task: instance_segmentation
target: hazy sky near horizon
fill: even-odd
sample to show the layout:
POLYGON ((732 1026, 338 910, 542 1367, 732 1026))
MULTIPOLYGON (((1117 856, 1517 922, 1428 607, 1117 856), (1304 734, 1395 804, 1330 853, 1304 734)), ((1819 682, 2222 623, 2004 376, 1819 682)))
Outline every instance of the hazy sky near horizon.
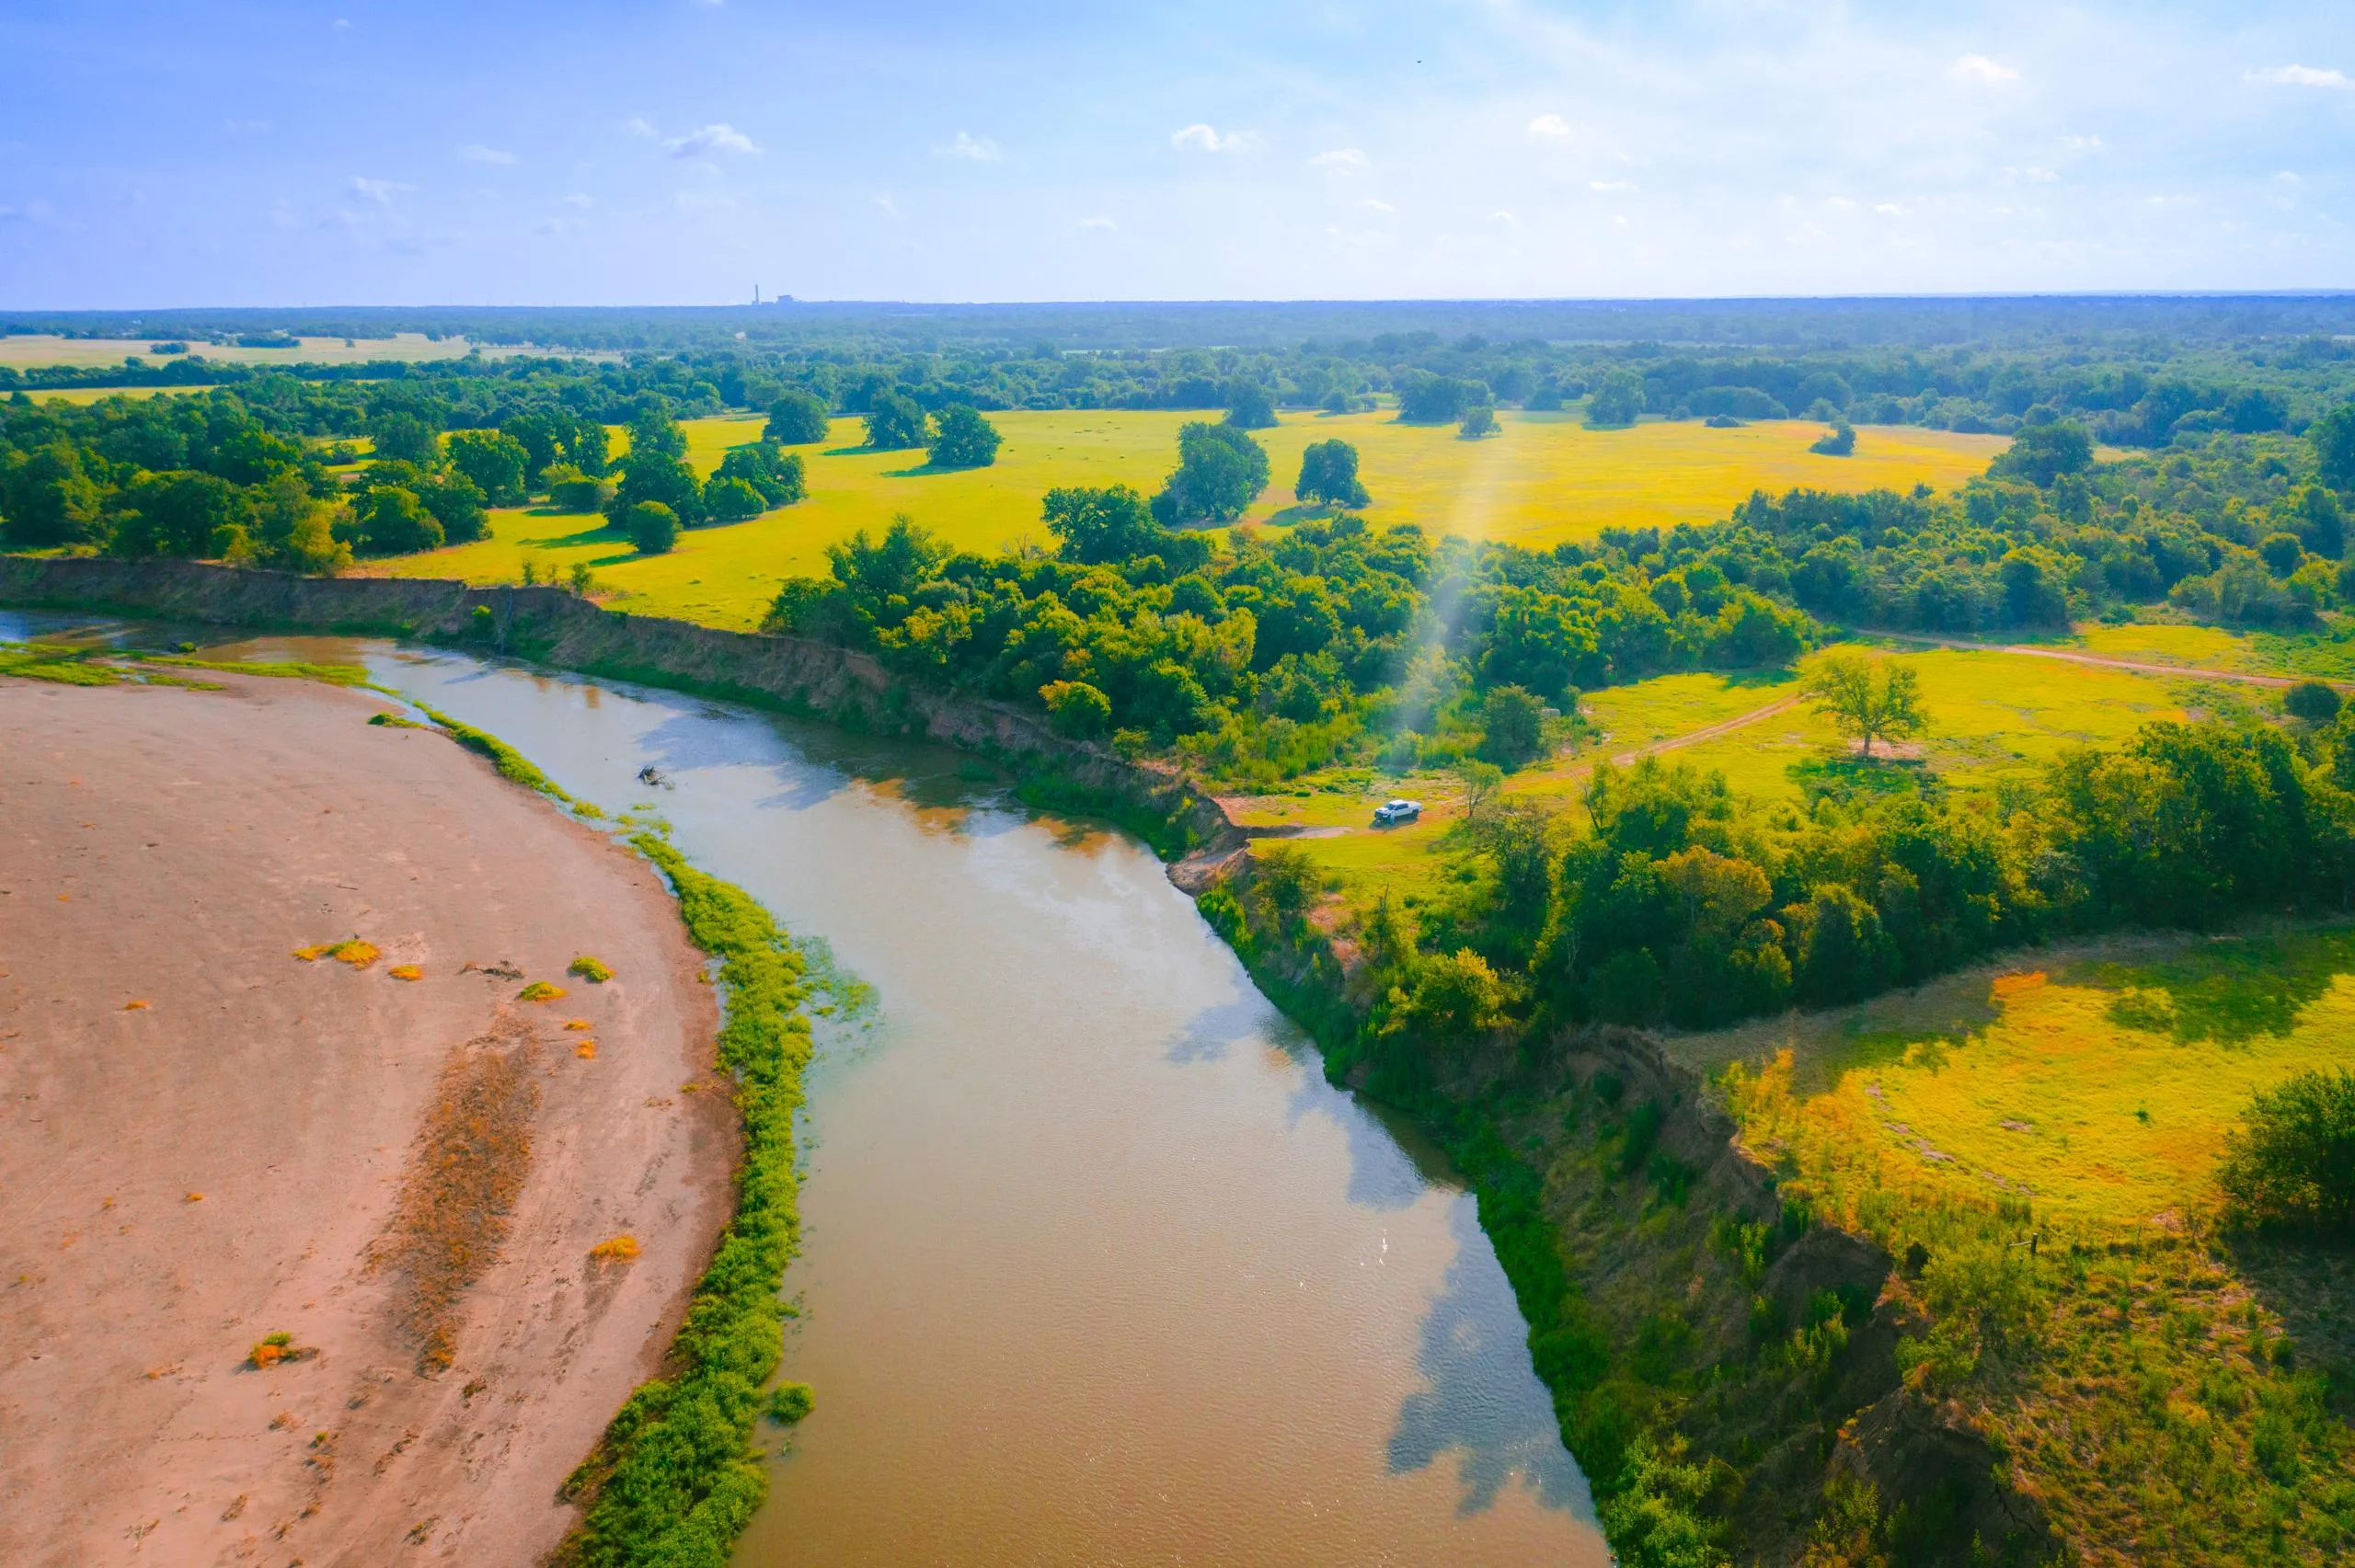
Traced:
POLYGON ((0 309, 300 303, 714 303, 787 292, 801 298, 954 300, 1625 296, 2355 287, 2355 5, 2099 0, 1982 4, 1439 0, 1375 4, 770 3, 766 0, 574 0, 569 4, 350 0, 11 0, 0 12, 0 309))

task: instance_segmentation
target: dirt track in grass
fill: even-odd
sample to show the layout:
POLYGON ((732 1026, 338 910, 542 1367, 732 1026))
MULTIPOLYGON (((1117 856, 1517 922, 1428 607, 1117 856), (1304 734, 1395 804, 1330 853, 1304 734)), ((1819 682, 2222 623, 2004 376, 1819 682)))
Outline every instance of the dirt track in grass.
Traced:
POLYGON ((736 1135, 725 1087, 709 1074, 715 1008, 669 896, 651 869, 434 732, 368 725, 377 700, 299 681, 228 678, 222 692, 0 682, 0 1561, 12 1564, 532 1562, 572 1523, 557 1490, 633 1385, 653 1373, 728 1210, 736 1135), (293 950, 358 936, 381 951, 365 967, 293 950), (602 957, 615 979, 594 986, 563 974, 578 953, 602 957), (287 1335, 287 1357, 257 1368, 248 1355, 271 1333, 287 1335), (628 1233, 637 1257, 593 1261, 590 1249, 628 1233), (518 1001, 527 979, 566 986, 558 1001, 518 1001))

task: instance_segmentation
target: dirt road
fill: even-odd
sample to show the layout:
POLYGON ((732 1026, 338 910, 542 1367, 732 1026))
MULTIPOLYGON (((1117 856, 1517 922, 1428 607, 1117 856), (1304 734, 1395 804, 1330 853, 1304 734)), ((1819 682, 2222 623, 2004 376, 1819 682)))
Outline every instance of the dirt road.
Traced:
POLYGON ((0 679, 0 1561, 11 1564, 532 1562, 572 1520, 556 1492, 633 1385, 652 1373, 729 1208, 735 1123, 707 1069, 716 1010, 671 900, 650 868, 433 732, 368 725, 375 699, 300 681, 229 679, 227 691, 68 687, 0 679), (293 951, 357 936, 382 951, 365 967, 293 951), (626 1232, 642 1249, 634 1261, 592 1261, 591 1248, 626 1232), (563 973, 584 952, 615 971, 602 986, 563 973), (271 1333, 286 1335, 286 1359, 257 1367, 248 1355, 271 1333), (527 979, 569 989, 550 1003, 518 1000, 527 979))

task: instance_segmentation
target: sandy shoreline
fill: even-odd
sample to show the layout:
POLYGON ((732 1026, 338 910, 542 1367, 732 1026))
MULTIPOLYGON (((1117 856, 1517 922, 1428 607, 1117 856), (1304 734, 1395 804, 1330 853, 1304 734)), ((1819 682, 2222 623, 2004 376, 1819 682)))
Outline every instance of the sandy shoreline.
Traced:
POLYGON ((10 1563, 534 1562, 574 1519, 556 1491, 634 1384, 652 1373, 729 1207, 734 1118, 709 1069, 715 1008, 672 903, 653 870, 434 733, 367 725, 376 699, 299 681, 228 679, 222 692, 0 681, 0 1560, 10 1563), (435 1169, 478 1158, 476 1190, 515 1191, 496 1255, 445 1307, 450 1365, 437 1371, 418 1330, 417 1257, 396 1217, 465 1210, 419 1162, 430 1146, 435 1169), (292 951, 358 935, 383 951, 365 969, 292 951), (273 1332, 316 1355, 256 1370, 247 1354, 273 1332), (576 953, 603 958, 616 978, 594 986, 562 974, 576 953), (592 1262, 592 1246, 627 1232, 643 1249, 630 1263, 592 1262), (561 1001, 518 1001, 525 979, 565 985, 561 1001))

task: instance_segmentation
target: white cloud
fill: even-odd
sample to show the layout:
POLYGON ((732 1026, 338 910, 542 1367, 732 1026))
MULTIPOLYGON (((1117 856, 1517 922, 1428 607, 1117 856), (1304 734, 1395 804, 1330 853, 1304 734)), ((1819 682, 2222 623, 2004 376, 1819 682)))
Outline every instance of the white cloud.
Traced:
POLYGON ((336 18, 331 25, 331 30, 339 31, 350 29, 353 24, 347 18, 336 18))
POLYGON ((353 193, 381 206, 389 206, 394 194, 414 189, 414 186, 402 182, 355 176, 350 179, 349 188, 353 193))
POLYGON ((1170 145, 1178 150, 1193 149, 1213 154, 1240 152, 1246 149, 1251 140, 1248 132, 1235 132, 1222 135, 1210 124, 1198 122, 1184 127, 1171 134, 1170 145))
POLYGON ((883 212, 895 217, 899 215, 900 211, 893 200, 887 195, 879 195, 872 198, 873 203, 883 212))
POLYGON ((2003 64, 1982 53, 1969 53, 1959 58, 1950 68, 1949 74, 1959 81, 1985 86, 2000 86, 2018 81, 2021 73, 2016 68, 2003 64))
POLYGON ((1530 136, 1556 139, 1567 139, 1575 134, 1575 130, 1561 115, 1551 113, 1537 116, 1529 121, 1526 130, 1530 136))
POLYGON ((977 138, 960 129, 951 143, 933 149, 937 155, 979 162, 996 162, 1002 157, 1001 148, 994 140, 986 137, 977 138))
POLYGON ((656 138, 659 134, 653 125, 642 117, 634 116, 625 121, 625 129, 635 134, 650 139, 656 138))
POLYGON ((584 209, 593 205, 593 199, 586 193, 575 192, 560 199, 562 204, 584 209))
POLYGON ((1368 168, 1370 161, 1362 150, 1351 146, 1320 153, 1307 160, 1311 166, 1352 169, 1368 168))
POLYGON ((1501 222, 1510 224, 1516 225, 1521 222, 1516 215, 1509 210, 1499 210, 1489 214, 1491 221, 1501 222))
POLYGON ((750 138, 725 122, 714 122, 681 136, 665 140, 662 144, 669 155, 678 158, 700 157, 721 152, 741 155, 759 154, 761 150, 750 138))
POLYGON ((250 134, 267 132, 272 129, 272 123, 266 120, 252 119, 248 120, 230 119, 223 121, 223 129, 232 134, 250 134))
POLYGON ((2276 182, 2292 186, 2303 184, 2302 177, 2291 170, 2282 170, 2277 172, 2272 177, 2276 182))
POLYGON ((1602 193, 1632 192, 1639 189, 1636 182, 1623 179, 1601 179, 1589 181, 1590 189, 1602 193))
POLYGON ((2061 144, 2069 151, 2083 153, 2102 151, 2105 145, 2099 135, 2085 135, 2071 134, 2061 137, 2061 144))
POLYGON ((1083 230, 1109 231, 1117 230, 1119 225, 1113 218, 1100 216, 1091 216, 1077 220, 1074 226, 1083 230))
POLYGON ((2245 79, 2253 83, 2345 90, 2355 85, 2342 71, 2335 68, 2318 68, 2302 64, 2290 64, 2282 66, 2252 71, 2246 74, 2245 79))
POLYGON ((1894 202, 1881 202, 1873 207, 1875 212, 1882 215, 1894 217, 1905 215, 1905 209, 1894 202))
POLYGON ((1395 214, 1397 209, 1391 204, 1377 199, 1367 198, 1358 204, 1367 210, 1388 214, 1395 214))
POLYGON ((2031 166, 2021 170, 2021 177, 2026 180, 2032 183, 2056 183, 2060 177, 2057 172, 2048 168, 2031 166))
POLYGON ((468 143, 457 149, 457 155, 461 160, 472 163, 495 166, 511 166, 517 161, 515 153, 498 149, 478 143, 468 143))

